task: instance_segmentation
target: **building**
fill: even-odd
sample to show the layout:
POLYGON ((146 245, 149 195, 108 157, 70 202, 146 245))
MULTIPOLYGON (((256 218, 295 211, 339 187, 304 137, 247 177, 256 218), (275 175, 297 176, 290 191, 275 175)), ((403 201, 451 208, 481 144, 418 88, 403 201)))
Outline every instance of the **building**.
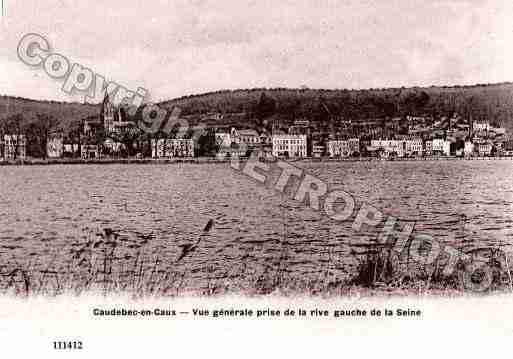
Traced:
POLYGON ((360 151, 360 142, 359 138, 351 138, 348 140, 350 155, 361 152, 360 151))
POLYGON ((350 151, 349 142, 346 140, 331 140, 327 142, 328 154, 331 157, 349 157, 350 155, 350 151))
POLYGON ((256 130, 248 129, 250 130, 238 130, 234 128, 231 128, 230 132, 218 132, 215 134, 218 147, 217 156, 218 158, 241 157, 248 155, 248 151, 255 147, 259 147, 266 144, 268 141, 268 136, 264 134, 260 135, 256 130))
POLYGON ((432 155, 433 153, 433 141, 431 140, 426 140, 424 143, 424 153, 427 155, 432 155))
POLYGON ((487 122, 474 122, 473 126, 473 130, 476 131, 489 131, 490 129, 491 128, 489 123, 487 122))
POLYGON ((482 141, 484 142, 479 142, 477 145, 477 151, 480 156, 490 156, 492 152, 492 149, 493 147, 491 143, 487 141, 482 141))
MULTIPOLYGON (((112 153, 113 154, 118 154, 126 150, 126 146, 122 143, 114 140, 115 139, 110 138, 106 138, 104 142, 104 148, 108 150, 108 152, 112 153)), ((66 150, 66 144, 65 146, 65 152, 66 150)))
POLYGON ((155 158, 170 158, 174 157, 187 158, 194 157, 194 141, 191 139, 151 139, 152 157, 155 158))
POLYGON ((201 122, 203 123, 208 122, 212 122, 217 123, 222 120, 223 120, 224 117, 223 114, 216 112, 211 112, 206 114, 201 117, 201 122))
POLYGON ((238 132, 238 142, 236 143, 243 144, 244 144, 250 147, 258 146, 260 143, 260 137, 256 130, 241 130, 239 131, 238 132))
POLYGON ((473 155, 474 151, 474 144, 470 141, 465 141, 464 146, 464 155, 465 157, 469 157, 473 155))
POLYGON ((73 157, 79 150, 79 145, 76 143, 64 143, 63 146, 63 155, 66 156, 73 157))
POLYGON ((105 131, 107 135, 112 134, 121 134, 127 131, 131 131, 135 127, 135 123, 131 121, 128 121, 128 106, 116 106, 111 102, 108 93, 105 97, 101 107, 101 119, 103 122, 103 126, 105 131))
POLYGON ((80 146, 81 150, 81 158, 84 159, 96 159, 100 157, 99 145, 95 144, 83 144, 80 146))
POLYGON ((432 150, 434 154, 441 154, 445 156, 449 156, 450 154, 450 142, 444 139, 433 139, 432 144, 432 150))
POLYGON ((399 157, 404 157, 405 151, 405 141, 403 140, 379 139, 375 140, 371 140, 371 148, 376 149, 382 149, 386 158, 389 155, 395 154, 399 157))
POLYGON ((322 157, 323 156, 325 152, 325 148, 323 145, 319 144, 314 144, 312 150, 312 156, 318 158, 322 157))
POLYGON ((260 135, 260 142, 263 147, 267 147, 269 145, 273 146, 272 145, 272 136, 271 136, 264 132, 263 131, 260 135))
POLYGON ((309 121, 304 119, 299 119, 301 120, 295 120, 293 125, 291 125, 288 129, 289 134, 294 135, 309 135, 310 133, 310 123, 309 121))
POLYGON ((513 140, 508 140, 504 142, 503 149, 503 155, 508 156, 513 156, 513 140))
POLYGON ((272 154, 277 157, 281 156, 290 157, 307 157, 307 135, 273 135, 272 140, 272 154))
POLYGON ((502 127, 498 128, 492 128, 492 131, 497 135, 505 135, 506 133, 506 129, 502 127))
POLYGON ((27 143, 25 135, 9 135, 5 134, 3 138, 2 145, 3 150, 2 151, 2 155, 5 160, 9 160, 24 159, 26 158, 26 147, 27 143))
POLYGON ((63 157, 64 151, 64 145, 63 136, 60 134, 55 134, 49 136, 46 147, 47 157, 50 158, 59 158, 63 157))
POLYGON ((420 116, 414 116, 408 115, 410 116, 406 116, 406 120, 409 122, 417 123, 418 122, 424 122, 426 121, 426 117, 420 116))
POLYGON ((421 138, 417 137, 412 137, 414 138, 409 138, 405 140, 405 150, 406 154, 411 155, 422 155, 423 151, 423 142, 421 138))

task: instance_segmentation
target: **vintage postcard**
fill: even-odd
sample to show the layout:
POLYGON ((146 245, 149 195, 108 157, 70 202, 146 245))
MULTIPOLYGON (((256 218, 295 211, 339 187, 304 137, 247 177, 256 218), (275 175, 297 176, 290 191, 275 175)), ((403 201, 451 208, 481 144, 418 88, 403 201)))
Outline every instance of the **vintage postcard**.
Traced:
POLYGON ((513 54, 513 3, 503 0, 328 0, 324 1, 168 0, 88 2, 75 0, 1 0, 0 69, 0 340, 6 357, 102 357, 154 355, 161 357, 302 357, 343 355, 468 356, 500 354, 513 330, 513 54))

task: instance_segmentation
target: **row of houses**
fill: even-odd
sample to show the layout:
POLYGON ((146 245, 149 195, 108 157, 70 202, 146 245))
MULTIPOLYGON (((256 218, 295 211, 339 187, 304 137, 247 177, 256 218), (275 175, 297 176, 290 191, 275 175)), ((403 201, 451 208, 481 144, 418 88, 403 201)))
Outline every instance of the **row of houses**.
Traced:
MULTIPOLYGON (((349 157, 361 152, 360 151, 360 140, 357 138, 352 138, 347 140, 332 140, 327 142, 327 147, 328 153, 330 157, 349 157)), ((318 145, 318 146, 315 152, 320 155, 323 151, 322 145, 318 145)))
MULTIPOLYGON (((442 138, 423 141, 421 138, 410 138, 408 139, 378 139, 369 141, 363 141, 362 145, 368 154, 383 157, 397 156, 398 157, 415 157, 439 155, 448 156, 452 155, 461 156, 488 156, 492 155, 494 148, 498 151, 505 155, 513 155, 513 146, 509 145, 501 146, 497 147, 491 140, 480 140, 473 142, 469 140, 465 141, 463 147, 454 150, 452 144, 455 143, 442 138)), ((358 139, 350 139, 348 140, 331 140, 327 142, 327 150, 329 157, 350 157, 363 150, 361 147, 358 139)))
POLYGON ((414 138, 402 139, 371 140, 370 145, 367 149, 369 152, 380 151, 380 155, 387 157, 391 155, 396 155, 397 157, 429 155, 438 154, 450 156, 451 142, 444 139, 435 139, 424 141, 421 138, 413 137, 414 138))
POLYGON ((244 130, 238 130, 232 127, 229 131, 216 131, 215 136, 218 147, 218 157, 242 156, 247 155, 249 150, 256 148, 266 151, 274 156, 295 157, 307 157, 307 136, 302 134, 286 134, 282 133, 271 135, 265 132, 259 133, 255 130, 248 129, 244 130))
MULTIPOLYGON (((489 139, 477 138, 472 141, 468 140, 464 142, 464 146, 455 151, 451 146, 452 142, 446 139, 434 139, 424 141, 420 138, 414 137, 398 139, 376 139, 368 141, 362 141, 358 138, 352 138, 341 140, 329 140, 325 143, 315 142, 309 151, 308 144, 311 139, 308 135, 284 134, 277 134, 273 135, 259 134, 254 130, 237 130, 233 128, 228 132, 216 132, 215 136, 218 146, 217 155, 223 158, 229 156, 246 156, 249 150, 257 147, 264 150, 277 157, 306 157, 310 155, 315 157, 328 156, 334 158, 352 157, 366 151, 366 155, 373 155, 385 157, 394 156, 401 157, 408 156, 451 155, 470 156, 474 155, 485 156, 491 156, 494 150, 505 155, 513 155, 513 142, 495 143, 489 139)), ((78 144, 65 143, 61 135, 49 136, 47 143, 47 158, 59 158, 64 157, 66 153, 80 153, 81 158, 99 158, 103 155, 99 145, 86 143, 78 144)), ((191 139, 162 139, 151 139, 152 158, 173 157, 195 157, 195 142, 191 139)), ((0 140, 0 159, 22 159, 26 157, 27 142, 25 135, 4 135, 0 140)), ((111 143, 111 148, 115 148, 121 144, 111 143)))
POLYGON ((362 140, 356 137, 352 138, 335 140, 331 139, 324 141, 314 141, 310 135, 293 133, 286 134, 280 133, 271 135, 265 134, 259 134, 253 130, 244 130, 238 131, 233 128, 227 132, 216 132, 216 139, 220 147, 218 156, 223 157, 230 155, 244 155, 247 149, 258 147, 269 152, 274 156, 283 157, 305 157, 310 156, 317 157, 328 156, 334 158, 340 158, 356 156, 364 153, 369 156, 390 157, 415 157, 439 155, 444 156, 454 155, 459 156, 491 156, 495 152, 505 155, 513 155, 513 143, 503 143, 495 142, 488 138, 475 137, 461 142, 456 147, 456 141, 452 138, 435 138, 424 140, 420 137, 410 136, 397 136, 391 139, 382 139, 362 140))
MULTIPOLYGON (((61 158, 67 154, 75 154, 79 153, 81 158, 86 159, 90 159, 101 158, 103 154, 103 149, 107 148, 111 151, 117 152, 121 150, 122 144, 111 140, 106 140, 102 146, 95 144, 90 144, 64 143, 61 135, 50 138, 47 143, 47 154, 48 158, 61 158)), ((194 157, 194 141, 191 139, 152 139, 151 143, 152 158, 194 157)))

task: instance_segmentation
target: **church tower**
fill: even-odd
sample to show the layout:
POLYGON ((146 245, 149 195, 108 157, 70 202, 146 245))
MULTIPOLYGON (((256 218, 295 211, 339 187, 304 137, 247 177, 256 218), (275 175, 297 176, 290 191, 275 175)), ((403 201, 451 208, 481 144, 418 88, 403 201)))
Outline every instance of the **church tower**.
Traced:
POLYGON ((112 132, 114 129, 114 124, 115 118, 114 120, 116 110, 111 102, 108 94, 106 94, 103 101, 101 108, 101 117, 103 122, 104 128, 107 133, 112 132))

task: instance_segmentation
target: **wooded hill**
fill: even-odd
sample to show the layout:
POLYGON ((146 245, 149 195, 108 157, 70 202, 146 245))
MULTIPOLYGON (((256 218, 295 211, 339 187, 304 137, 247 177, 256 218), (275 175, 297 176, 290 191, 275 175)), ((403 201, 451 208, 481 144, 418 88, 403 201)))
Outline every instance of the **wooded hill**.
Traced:
MULTIPOLYGON (((456 112, 465 119, 487 120, 496 125, 506 127, 509 133, 513 133, 513 82, 470 86, 397 88, 356 90, 294 89, 277 88, 273 89, 225 90, 196 95, 187 96, 159 103, 161 107, 170 110, 175 106, 179 106, 183 114, 194 120, 211 113, 239 113, 238 117, 224 116, 242 127, 256 127, 255 119, 263 120, 270 118, 287 123, 297 118, 305 118, 314 121, 341 121, 348 120, 357 121, 369 119, 399 117, 409 115, 431 115, 435 117, 446 116, 456 112)), ((19 112, 26 118, 35 118, 37 114, 44 114, 54 117, 64 130, 72 122, 92 116, 98 116, 100 112, 100 104, 87 104, 32 100, 16 97, 0 96, 0 119, 19 112)))

